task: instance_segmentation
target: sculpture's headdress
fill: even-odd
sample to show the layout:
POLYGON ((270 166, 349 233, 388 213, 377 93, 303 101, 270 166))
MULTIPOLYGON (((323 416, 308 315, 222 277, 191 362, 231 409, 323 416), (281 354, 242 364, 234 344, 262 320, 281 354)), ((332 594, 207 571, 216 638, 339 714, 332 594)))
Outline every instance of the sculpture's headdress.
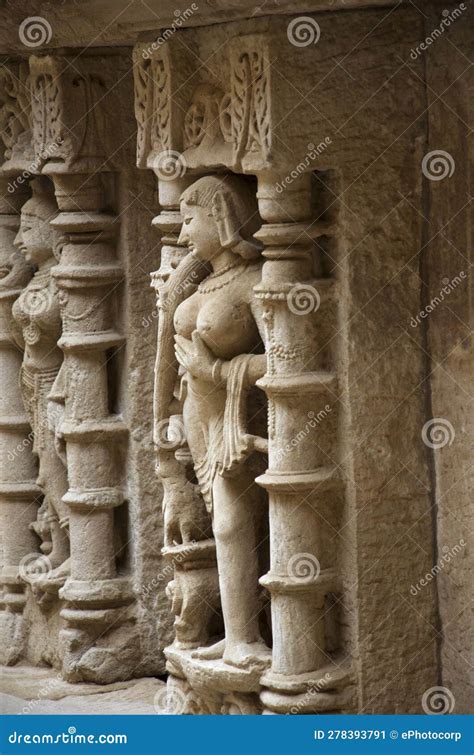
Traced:
POLYGON ((246 259, 258 257, 261 252, 261 245, 253 238, 253 234, 257 231, 261 223, 255 196, 243 179, 236 176, 207 176, 198 180, 187 189, 181 196, 181 201, 190 206, 197 206, 207 210, 215 219, 217 223, 222 246, 231 249, 246 259))

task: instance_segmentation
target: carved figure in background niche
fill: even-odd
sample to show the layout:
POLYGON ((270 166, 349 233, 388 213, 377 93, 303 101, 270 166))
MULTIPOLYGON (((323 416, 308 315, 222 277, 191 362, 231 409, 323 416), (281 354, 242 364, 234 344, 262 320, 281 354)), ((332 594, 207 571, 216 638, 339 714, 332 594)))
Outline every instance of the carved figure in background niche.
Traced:
MULTIPOLYGON (((58 237, 49 224, 58 212, 51 186, 47 179, 38 178, 31 182, 32 196, 22 208, 20 228, 14 243, 24 255, 26 261, 36 268, 36 272, 13 306, 13 315, 20 328, 19 342, 24 351, 21 373, 21 384, 23 399, 33 433, 33 451, 38 455, 39 469, 37 482, 45 496, 34 528, 43 539, 42 550, 47 553, 51 568, 46 574, 43 561, 39 561, 38 572, 34 578, 35 585, 40 587, 40 581, 64 583, 69 567, 68 507, 61 499, 67 491, 67 477, 64 454, 56 432, 62 413, 62 353, 57 344, 61 333, 61 323, 58 291, 50 270, 58 262, 59 248, 58 237), (49 531, 51 542, 49 547, 44 541, 49 531)), ((34 563, 29 568, 35 574, 34 563)))
POLYGON ((193 255, 211 270, 195 291, 177 307, 174 317, 176 356, 181 367, 184 427, 198 482, 213 522, 226 639, 210 647, 193 651, 200 658, 222 658, 225 662, 242 668, 266 663, 269 653, 260 633, 259 565, 258 556, 264 507, 261 490, 255 483, 255 476, 262 471, 263 457, 257 452, 267 450, 264 438, 265 410, 263 393, 255 386, 256 380, 265 373, 266 363, 262 341, 262 315, 253 296, 253 288, 261 279, 262 256, 253 235, 260 225, 254 193, 244 179, 236 177, 205 177, 197 181, 182 194, 181 201, 183 224, 179 243, 189 247, 193 255))

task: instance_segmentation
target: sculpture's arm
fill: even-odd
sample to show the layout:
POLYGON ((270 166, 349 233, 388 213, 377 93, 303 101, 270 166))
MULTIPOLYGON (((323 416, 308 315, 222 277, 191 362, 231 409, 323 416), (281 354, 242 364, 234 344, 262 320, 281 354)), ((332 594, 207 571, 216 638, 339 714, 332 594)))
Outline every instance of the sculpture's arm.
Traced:
MULTIPOLYGON (((193 376, 218 385, 223 385, 227 383, 233 360, 226 361, 215 357, 213 353, 205 343, 196 329, 192 335, 192 341, 179 335, 175 335, 175 351, 180 364, 193 376)), ((255 385, 256 381, 265 374, 266 366, 266 358, 264 354, 249 354, 244 356, 248 356, 246 378, 247 386, 255 385)))

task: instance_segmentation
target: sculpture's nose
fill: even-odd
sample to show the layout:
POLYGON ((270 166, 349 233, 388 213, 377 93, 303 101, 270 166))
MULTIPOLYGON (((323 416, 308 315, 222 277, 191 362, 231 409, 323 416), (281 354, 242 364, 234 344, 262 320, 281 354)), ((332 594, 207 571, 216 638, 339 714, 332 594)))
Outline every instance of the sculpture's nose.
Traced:
POLYGON ((189 237, 187 232, 186 231, 184 226, 182 226, 181 232, 180 232, 178 240, 178 244, 182 245, 186 245, 189 241, 189 237))
POLYGON ((19 229, 17 234, 16 235, 13 243, 16 248, 21 249, 23 246, 23 239, 21 229, 19 229))

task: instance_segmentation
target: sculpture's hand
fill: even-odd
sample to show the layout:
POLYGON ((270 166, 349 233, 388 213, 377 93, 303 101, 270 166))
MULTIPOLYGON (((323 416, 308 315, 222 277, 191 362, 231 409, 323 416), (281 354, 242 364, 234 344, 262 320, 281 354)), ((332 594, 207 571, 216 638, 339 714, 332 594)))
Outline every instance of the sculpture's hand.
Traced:
POLYGON ((176 356, 180 364, 190 373, 195 377, 210 381, 213 379, 213 368, 216 362, 216 359, 201 337, 196 329, 192 335, 192 340, 185 339, 183 336, 175 335, 175 350, 176 356))

